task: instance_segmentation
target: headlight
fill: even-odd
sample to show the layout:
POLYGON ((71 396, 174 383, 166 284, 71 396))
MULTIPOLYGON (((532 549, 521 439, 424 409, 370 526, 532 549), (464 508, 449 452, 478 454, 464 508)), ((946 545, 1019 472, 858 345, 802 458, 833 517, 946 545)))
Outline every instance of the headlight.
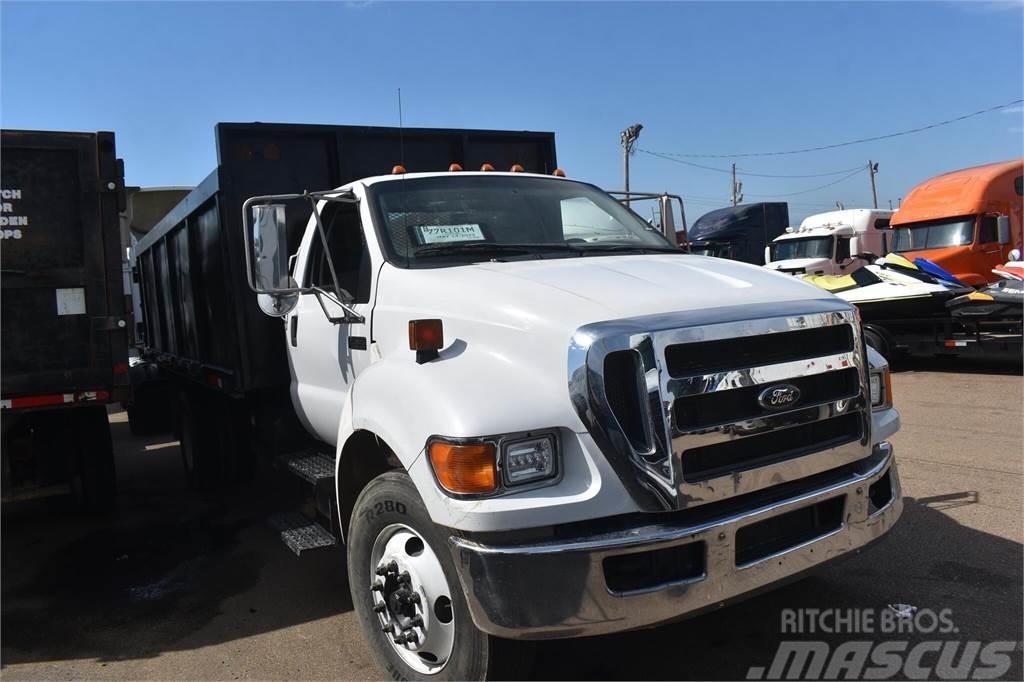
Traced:
POLYGON ((889 367, 887 365, 878 369, 872 369, 869 375, 869 381, 871 405, 873 410, 879 410, 886 409, 892 406, 892 397, 889 367))
POLYGON ((487 497, 533 486, 556 478, 559 472, 557 437, 552 433, 537 435, 519 433, 475 439, 458 439, 432 438, 427 445, 428 457, 438 483, 443 490, 455 496, 487 497))
POLYGON ((555 440, 552 435, 511 441, 502 444, 502 467, 504 481, 507 485, 514 486, 553 477, 557 473, 555 440))

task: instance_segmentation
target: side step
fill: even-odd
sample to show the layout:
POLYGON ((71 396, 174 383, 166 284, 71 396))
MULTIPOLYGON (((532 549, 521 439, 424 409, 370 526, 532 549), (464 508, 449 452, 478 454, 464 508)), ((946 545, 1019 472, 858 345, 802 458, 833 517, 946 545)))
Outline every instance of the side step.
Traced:
POLYGON ((336 545, 337 541, 333 534, 318 523, 298 512, 286 512, 271 517, 270 523, 280 534, 281 539, 297 556, 301 556, 302 552, 336 545))
POLYGON ((278 462, 291 473, 314 485, 323 480, 333 478, 335 474, 335 462, 333 457, 313 451, 300 451, 283 455, 278 458, 278 462))

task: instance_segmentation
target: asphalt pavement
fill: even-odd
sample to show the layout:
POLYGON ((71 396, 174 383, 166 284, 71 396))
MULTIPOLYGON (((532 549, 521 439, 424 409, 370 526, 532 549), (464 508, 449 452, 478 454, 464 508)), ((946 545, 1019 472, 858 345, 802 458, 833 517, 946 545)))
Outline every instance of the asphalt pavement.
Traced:
MULTIPOLYGON (((168 436, 132 437, 123 412, 111 415, 122 492, 118 512, 105 518, 82 516, 63 498, 17 502, 3 507, 0 624, 0 679, 374 679, 382 677, 371 658, 349 601, 342 549, 323 550, 297 558, 282 545, 266 519, 293 500, 272 474, 230 492, 202 495, 186 490, 177 444, 168 436)), ((796 609, 856 609, 877 614, 912 607, 920 612, 944 610, 957 629, 943 640, 1013 643, 1006 679, 1022 679, 1022 486, 1024 482, 1023 383, 1017 369, 934 362, 917 364, 894 375, 894 393, 904 426, 894 439, 905 499, 904 516, 885 541, 796 583, 700 617, 658 629, 581 640, 540 643, 534 650, 535 679, 746 679, 750 668, 771 666, 780 641, 795 639, 783 631, 784 619, 796 609)), ((884 641, 893 635, 801 635, 835 644, 854 639, 884 641)), ((914 644, 939 637, 921 632, 900 636, 914 644)))

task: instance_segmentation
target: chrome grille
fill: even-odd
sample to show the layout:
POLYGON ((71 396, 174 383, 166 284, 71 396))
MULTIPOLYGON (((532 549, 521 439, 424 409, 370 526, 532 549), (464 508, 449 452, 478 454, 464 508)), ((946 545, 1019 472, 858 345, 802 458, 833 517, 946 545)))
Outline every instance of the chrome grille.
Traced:
POLYGON ((588 325, 577 330, 569 354, 569 381, 573 402, 590 433, 642 508, 654 510, 689 507, 763 489, 847 464, 870 455, 870 410, 867 398, 867 373, 859 325, 854 310, 841 300, 833 299, 783 303, 770 306, 738 306, 674 315, 642 317, 588 325), (759 396, 778 385, 800 392, 798 403, 782 408, 763 404, 759 396))

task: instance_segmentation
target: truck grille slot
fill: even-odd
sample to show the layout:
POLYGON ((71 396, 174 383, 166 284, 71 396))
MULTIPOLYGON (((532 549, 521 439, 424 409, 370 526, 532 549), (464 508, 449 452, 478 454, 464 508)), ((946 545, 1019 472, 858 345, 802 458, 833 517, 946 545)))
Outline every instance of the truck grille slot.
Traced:
POLYGON ((605 360, 605 390, 610 408, 624 434, 633 448, 639 451, 646 451, 650 448, 649 437, 650 430, 645 410, 647 397, 640 383, 640 354, 634 351, 618 351, 609 354, 605 360))
MULTIPOLYGON (((725 424, 772 414, 758 404, 758 397, 767 385, 755 385, 736 389, 688 396, 674 401, 674 412, 676 428, 680 431, 691 431, 718 424, 725 424)), ((790 379, 785 382, 800 389, 800 405, 807 406, 856 397, 859 391, 859 374, 856 368, 851 367, 839 371, 790 379)))
POLYGON ((736 534, 736 566, 748 565, 778 553, 783 552, 831 533, 841 527, 846 496, 840 496, 739 528, 736 534))
POLYGON ((612 556, 604 559, 603 566, 607 586, 611 592, 620 594, 659 588, 667 585, 703 578, 705 571, 705 542, 692 542, 663 549, 612 556))
POLYGON ((672 377, 683 377, 760 366, 847 352, 854 348, 852 327, 844 324, 792 331, 672 345, 665 347, 665 358, 668 371, 672 377))
POLYGON ((728 441, 686 450, 682 455, 682 466, 683 478, 688 482, 698 482, 750 469, 761 467, 839 446, 862 438, 862 416, 858 413, 851 413, 790 428, 779 429, 762 434, 733 439, 728 441))

